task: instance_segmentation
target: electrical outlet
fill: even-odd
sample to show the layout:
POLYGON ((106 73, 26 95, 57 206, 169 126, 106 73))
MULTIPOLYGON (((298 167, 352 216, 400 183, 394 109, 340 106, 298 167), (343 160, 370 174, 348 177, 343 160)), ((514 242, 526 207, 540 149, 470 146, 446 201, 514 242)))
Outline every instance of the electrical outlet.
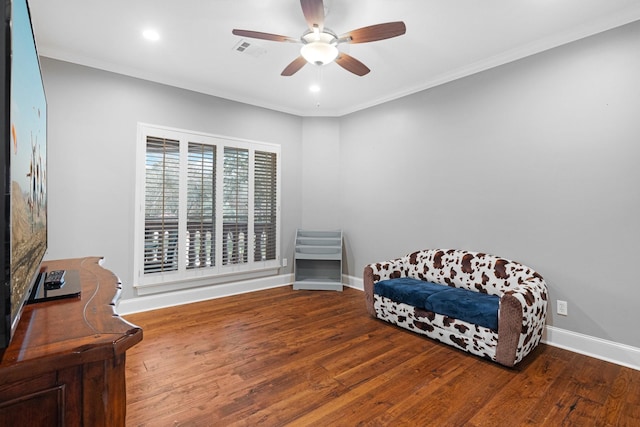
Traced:
POLYGON ((557 313, 560 315, 568 316, 568 305, 567 301, 557 300, 557 313))
POLYGON ((282 267, 287 267, 288 262, 287 258, 283 258, 282 263, 282 267))

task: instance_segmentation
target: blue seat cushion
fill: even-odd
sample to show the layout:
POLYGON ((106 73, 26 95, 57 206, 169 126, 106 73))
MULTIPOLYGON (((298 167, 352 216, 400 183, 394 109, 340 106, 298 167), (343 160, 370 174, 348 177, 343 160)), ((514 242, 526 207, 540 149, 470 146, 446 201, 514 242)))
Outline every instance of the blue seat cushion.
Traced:
POLYGON ((495 295, 491 295, 434 283, 408 277, 384 280, 374 284, 374 293, 388 298, 396 302, 403 303, 437 313, 478 325, 497 331, 498 323, 499 297, 495 295))
POLYGON ((429 296, 427 301, 431 311, 438 313, 497 331, 498 325, 499 296, 494 295, 490 295, 462 289, 449 287, 447 289, 429 296))
POLYGON ((396 302, 404 303, 416 307, 432 311, 428 302, 429 297, 444 290, 450 289, 444 285, 428 282, 418 279, 407 277, 378 281, 374 286, 374 293, 378 295, 386 297, 396 302))

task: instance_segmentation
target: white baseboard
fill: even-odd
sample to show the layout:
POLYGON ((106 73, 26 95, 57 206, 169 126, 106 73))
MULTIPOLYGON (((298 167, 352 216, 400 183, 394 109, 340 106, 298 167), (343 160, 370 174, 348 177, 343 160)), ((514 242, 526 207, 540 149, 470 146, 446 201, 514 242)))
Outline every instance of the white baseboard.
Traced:
POLYGON ((342 281, 344 285, 362 291, 364 291, 363 279, 361 278, 345 275, 343 273, 342 277, 342 281))
MULTIPOLYGON (((551 326, 546 326, 542 341, 543 343, 577 353, 582 354, 602 360, 631 368, 636 370, 640 370, 640 348, 630 346, 558 328, 551 326)), ((347 286, 363 291, 364 289, 362 278, 343 275, 343 283, 347 286)))
POLYGON ((542 341, 547 344, 616 364, 631 368, 636 370, 640 370, 640 348, 638 348, 615 342, 602 339, 550 326, 547 326, 542 341))
POLYGON ((246 280, 227 284, 219 284, 188 289, 121 300, 117 306, 117 310, 118 314, 123 315, 169 307, 201 301, 229 296, 289 285, 293 283, 293 274, 285 274, 262 278, 246 280))

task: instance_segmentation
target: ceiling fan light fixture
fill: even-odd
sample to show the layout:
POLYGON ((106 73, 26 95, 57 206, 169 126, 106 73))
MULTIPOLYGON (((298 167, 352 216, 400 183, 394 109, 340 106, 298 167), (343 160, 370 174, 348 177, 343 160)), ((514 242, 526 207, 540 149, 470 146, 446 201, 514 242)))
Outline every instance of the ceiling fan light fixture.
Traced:
POLYGON ((152 29, 145 29, 142 33, 143 37, 148 40, 154 42, 159 40, 160 39, 160 35, 159 34, 156 30, 152 29))
POLYGON ((307 62, 317 65, 325 65, 335 60, 339 52, 335 45, 319 41, 317 42, 313 42, 306 44, 302 47, 300 52, 307 62))

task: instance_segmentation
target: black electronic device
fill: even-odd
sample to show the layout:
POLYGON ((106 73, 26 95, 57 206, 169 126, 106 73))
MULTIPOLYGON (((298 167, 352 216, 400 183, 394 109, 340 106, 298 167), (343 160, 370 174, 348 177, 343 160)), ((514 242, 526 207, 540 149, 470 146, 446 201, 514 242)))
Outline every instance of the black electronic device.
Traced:
POLYGON ((45 288, 49 290, 61 288, 65 282, 65 270, 55 270, 47 273, 44 282, 45 288))
POLYGON ((81 287, 79 271, 75 270, 56 270, 45 273, 41 273, 40 278, 35 285, 32 293, 29 298, 28 303, 29 304, 54 300, 67 299, 76 299, 81 297, 81 287))

